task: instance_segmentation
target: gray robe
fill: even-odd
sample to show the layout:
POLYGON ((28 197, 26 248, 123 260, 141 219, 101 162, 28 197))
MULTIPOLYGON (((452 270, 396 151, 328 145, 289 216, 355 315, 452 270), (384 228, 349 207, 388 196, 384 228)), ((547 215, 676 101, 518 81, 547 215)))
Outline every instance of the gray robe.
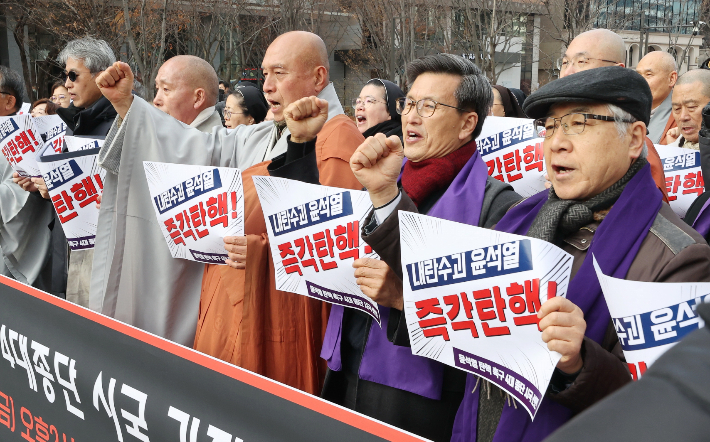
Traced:
MULTIPOLYGON (((88 308, 90 305, 90 293, 91 277, 94 253, 94 249, 72 251, 70 255, 70 263, 68 271, 67 288, 67 300, 74 303, 88 308)), ((207 133, 211 132, 213 127, 222 127, 221 119, 216 111, 214 106, 203 110, 189 126, 207 133)))
MULTIPOLYGON (((155 216, 143 167, 143 161, 148 161, 241 168, 242 170, 286 152, 288 132, 286 128, 278 140, 275 124, 269 121, 249 126, 239 126, 231 131, 215 127, 210 134, 192 129, 136 97, 123 121, 116 120, 99 155, 99 164, 107 170, 95 244, 89 308, 191 348, 194 342, 204 264, 172 258, 155 216)), ((318 95, 329 102, 329 119, 344 112, 331 83, 318 95)))
POLYGON ((33 285, 37 279, 47 259, 50 248, 50 239, 51 233, 49 226, 53 216, 53 209, 51 203, 44 201, 38 193, 30 194, 12 181, 13 170, 4 157, 0 154, 0 250, 2 257, 0 261, 0 274, 11 277, 25 284, 33 285))
POLYGON ((650 120, 648 127, 649 132, 648 137, 652 140, 654 144, 658 144, 665 135, 664 130, 671 114, 672 106, 672 90, 667 98, 662 102, 654 112, 650 120))

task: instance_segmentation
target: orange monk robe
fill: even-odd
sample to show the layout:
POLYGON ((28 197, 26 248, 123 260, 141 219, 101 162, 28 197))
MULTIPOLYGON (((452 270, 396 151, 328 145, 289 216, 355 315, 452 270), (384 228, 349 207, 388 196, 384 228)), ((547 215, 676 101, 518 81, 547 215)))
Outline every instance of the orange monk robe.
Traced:
MULTIPOLYGON (((275 289, 275 274, 263 212, 251 177, 257 175, 268 176, 268 161, 253 166, 243 172, 245 231, 247 238, 247 265, 245 270, 237 270, 228 266, 206 265, 204 273, 197 329, 194 348, 200 351, 288 385, 316 395, 320 394, 326 370, 325 362, 319 357, 331 305, 312 298, 275 289)), ((364 139, 352 121, 343 114, 328 120, 317 137, 316 150, 320 180, 323 185, 360 190, 362 186, 353 175, 349 166, 349 158, 364 139)))

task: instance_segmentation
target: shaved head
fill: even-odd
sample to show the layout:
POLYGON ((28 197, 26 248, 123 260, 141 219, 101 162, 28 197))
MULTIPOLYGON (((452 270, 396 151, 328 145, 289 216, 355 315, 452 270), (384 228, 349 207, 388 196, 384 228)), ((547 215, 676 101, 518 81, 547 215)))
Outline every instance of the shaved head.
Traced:
POLYGON ((216 104, 219 92, 219 80, 213 66, 201 58, 189 55, 179 55, 169 59, 161 66, 155 79, 157 91, 153 104, 158 108, 186 124, 191 124, 200 112, 216 104))
POLYGON ((648 68, 652 68, 656 71, 666 73, 670 73, 677 70, 677 66, 675 58, 669 53, 662 51, 652 51, 641 59, 638 64, 637 71, 648 68))
POLYGON ((642 58, 636 67, 636 71, 645 78, 649 85, 653 96, 653 101, 652 108, 654 109, 661 105, 671 93, 675 85, 678 78, 677 71, 677 66, 674 58, 670 53, 659 51, 652 51, 642 58))
POLYGON ((595 29, 579 34, 570 44, 565 53, 564 58, 571 62, 566 67, 560 70, 560 77, 567 76, 582 70, 614 65, 625 66, 626 52, 624 41, 619 35, 606 29, 595 29), (573 63, 581 58, 589 59, 587 63, 573 63))
POLYGON ((298 31, 292 31, 281 35, 274 40, 266 51, 262 65, 265 80, 263 89, 276 121, 283 120, 283 109, 291 103, 305 97, 316 96, 329 84, 329 67, 328 52, 325 44, 319 36, 310 32, 298 31))
POLYGON ((196 89, 201 88, 205 90, 206 94, 207 107, 215 105, 217 101, 219 92, 219 80, 213 66, 203 59, 192 55, 178 55, 167 60, 161 67, 158 76, 162 73, 172 76, 176 81, 181 82, 190 89, 196 89))
POLYGON ((693 84, 694 83, 700 83, 698 86, 698 92, 703 94, 706 97, 710 97, 710 70, 702 69, 695 69, 687 72, 679 77, 677 81, 676 86, 693 84))

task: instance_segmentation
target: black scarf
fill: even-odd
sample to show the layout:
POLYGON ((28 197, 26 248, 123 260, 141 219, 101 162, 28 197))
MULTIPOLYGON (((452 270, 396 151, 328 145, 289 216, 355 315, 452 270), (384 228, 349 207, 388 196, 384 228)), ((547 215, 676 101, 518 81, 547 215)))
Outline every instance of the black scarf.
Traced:
POLYGON ((611 207, 622 193, 626 185, 641 168, 648 162, 644 159, 638 159, 630 167, 624 176, 618 181, 602 192, 586 201, 570 200, 562 200, 556 195, 554 188, 550 188, 548 198, 530 227, 527 236, 541 239, 553 243, 569 234, 574 232, 594 221, 594 213, 611 207))
POLYGON ((397 119, 390 119, 371 127, 364 132, 363 135, 366 138, 374 135, 378 133, 382 133, 388 137, 392 135, 397 135, 401 140, 402 136, 402 125, 401 120, 397 119))

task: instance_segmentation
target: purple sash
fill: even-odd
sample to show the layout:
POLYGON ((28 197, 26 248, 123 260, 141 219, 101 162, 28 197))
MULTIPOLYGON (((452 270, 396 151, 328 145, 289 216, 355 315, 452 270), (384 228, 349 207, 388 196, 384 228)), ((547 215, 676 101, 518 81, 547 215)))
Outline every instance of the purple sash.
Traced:
MULTIPOLYGON (((608 309, 593 267, 591 256, 594 255, 605 274, 624 279, 661 206, 662 196, 655 184, 648 163, 633 177, 596 232, 583 264, 569 285, 567 297, 583 310, 587 325, 586 336, 597 342, 602 342, 610 320, 608 309)), ((572 411, 545 396, 533 422, 521 405, 516 408, 505 403, 493 442, 536 442, 542 440, 572 417, 572 411)), ((457 413, 451 442, 472 442, 476 440, 476 428, 480 387, 472 394, 476 381, 475 376, 468 374, 465 396, 457 413)), ((510 210, 496 226, 496 230, 525 235, 547 198, 549 191, 542 191, 510 210)))
POLYGON ((692 227, 705 238, 710 231, 710 210, 706 210, 710 204, 710 197, 704 204, 695 219, 693 223, 692 227))
MULTIPOLYGON (((441 396, 443 377, 443 364, 428 358, 413 355, 409 347, 394 346, 387 338, 387 328, 390 309, 379 306, 382 322, 381 328, 374 323, 370 328, 359 370, 359 378, 414 393, 429 398, 439 400, 441 396)), ((488 174, 486 166, 477 149, 445 192, 428 213, 428 215, 477 226, 479 222, 488 174)), ((334 305, 331 311, 321 354, 331 370, 338 371, 342 370, 341 355, 341 330, 344 307, 334 305)))

